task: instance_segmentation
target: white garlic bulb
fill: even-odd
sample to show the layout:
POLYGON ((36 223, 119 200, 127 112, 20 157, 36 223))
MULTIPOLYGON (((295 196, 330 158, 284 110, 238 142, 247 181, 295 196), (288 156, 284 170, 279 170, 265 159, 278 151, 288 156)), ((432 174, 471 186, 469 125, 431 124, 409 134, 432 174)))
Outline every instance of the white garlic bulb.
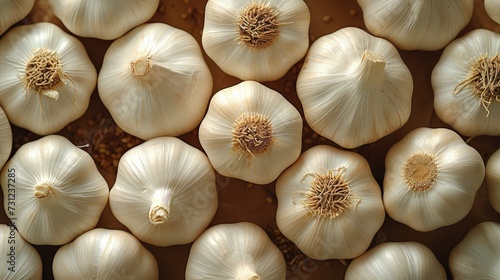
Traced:
POLYGON ((362 9, 364 22, 368 30, 374 35, 386 38, 399 48, 405 50, 423 50, 430 51, 442 49, 468 24, 472 17, 474 0, 361 0, 356 0, 362 9))
POLYGON ((498 24, 500 24, 500 1, 498 0, 484 0, 484 7, 486 12, 488 16, 492 19, 498 24))
POLYGON ((205 154, 199 150, 174 137, 162 137, 149 140, 127 151, 120 159, 116 181, 110 192, 110 206, 115 217, 123 224, 141 241, 157 246, 166 246, 189 243, 195 240, 206 228, 211 221, 217 209, 218 201, 215 179, 215 173, 205 154))
POLYGON ((485 179, 488 193, 489 200, 493 208, 496 212, 500 213, 500 148, 498 148, 490 157, 487 162, 486 165, 485 179))
POLYGON ((96 69, 89 58, 83 45, 78 39, 65 33, 62 29, 54 24, 46 22, 32 24, 15 27, 5 34, 0 41, 0 52, 2 56, 0 63, 0 104, 5 111, 9 119, 14 125, 25 128, 39 135, 45 135, 55 133, 71 122, 83 115, 89 104, 90 97, 96 85, 97 75, 96 69))
POLYGON ((0 225, 0 263, 2 264, 2 268, 0 271, 0 279, 7 280, 41 280, 43 267, 41 258, 37 250, 20 236, 16 229, 15 220, 14 223, 7 225, 4 224, 0 225))
POLYGON ((22 145, 13 156, 5 165, 1 173, 1 185, 4 196, 4 209, 11 219, 16 221, 17 228, 24 239, 32 244, 41 245, 61 245, 69 242, 82 233, 95 227, 108 200, 108 184, 98 170, 91 156, 86 152, 75 146, 67 139, 58 135, 50 135, 22 145))
POLYGON ((385 161, 385 174, 383 184, 383 196, 385 208, 388 215, 395 220, 405 224, 416 230, 425 232, 456 223, 462 219, 468 214, 472 207, 476 193, 481 185, 485 175, 485 167, 481 156, 475 149, 467 145, 459 135, 453 131, 445 128, 417 128, 410 132, 402 139, 391 147, 387 153, 385 161))
POLYGON ((0 0, 0 7, 3 7, 0 11, 0 35, 2 34, 14 24, 22 19, 27 16, 32 9, 34 5, 35 0, 0 0))
POLYGON ((449 267, 454 280, 496 279, 500 279, 500 223, 486 221, 473 226, 459 244, 456 245, 450 254, 449 259, 449 267))
POLYGON ((374 279, 397 280, 401 279, 414 280, 426 280, 430 279, 439 280, 446 280, 447 278, 445 270, 432 251, 423 244, 415 242, 387 242, 376 246, 353 260, 349 265, 346 271, 345 280, 363 280, 374 279))
POLYGON ((207 54, 225 73, 243 80, 252 80, 261 82, 276 80, 284 76, 289 69, 305 55, 309 46, 309 34, 310 14, 307 5, 301 0, 209 0, 206 5, 205 12, 205 18, 202 36, 202 45, 207 54))
POLYGON ((13 138, 12 130, 10 124, 10 123, 2 108, 0 106, 0 171, 9 158, 12 150, 13 138))
POLYGON ((194 38, 187 32, 162 23, 152 23, 139 26, 112 43, 106 52, 98 79, 98 86, 99 96, 119 127, 128 133, 145 140, 161 136, 176 136, 189 132, 198 126, 206 111, 212 92, 213 81, 210 71, 204 60, 200 47, 194 38))
POLYGON ((410 116, 413 87, 412 75, 400 56, 397 50, 389 41, 374 37, 359 28, 351 27, 346 27, 316 40, 311 46, 297 80, 297 93, 303 108, 306 121, 314 131, 345 148, 353 148, 373 142, 393 132, 405 124, 410 116))
POLYGON ((230 224, 220 224, 213 226, 205 231, 193 244, 190 250, 185 276, 186 280, 217 279, 235 279, 256 280, 269 279, 284 280, 286 277, 286 267, 285 260, 281 252, 275 244, 274 245, 262 228, 252 223, 244 222, 230 224))
POLYGON ((52 267, 55 280, 62 280, 93 279, 97 280, 120 279, 131 279, 152 280, 159 279, 158 263, 152 253, 147 250, 135 237, 125 231, 97 228, 89 231, 77 237, 74 241, 59 248, 54 257, 52 267))
POLYGON ((143 0, 139 1, 133 0, 108 0, 104 1, 98 0, 47 0, 56 17, 58 17, 69 31, 81 37, 88 37, 108 40, 112 40, 121 36, 131 29, 149 20, 155 13, 159 5, 159 0, 143 0))
POLYGON ((302 130, 303 124, 301 116, 297 109, 279 93, 255 81, 246 81, 221 90, 213 96, 209 106, 208 111, 199 128, 199 140, 211 163, 221 175, 240 179, 257 184, 268 184, 275 180, 283 170, 291 164, 299 157, 301 150, 302 130))
POLYGON ((309 149, 302 154, 297 161, 280 175, 276 183, 276 193, 278 204, 276 219, 278 227, 282 234, 298 246, 301 251, 311 258, 320 260, 329 259, 347 259, 357 257, 367 250, 373 238, 384 222, 385 216, 380 187, 372 175, 368 162, 361 156, 353 152, 345 151, 326 145, 319 145, 309 149))
POLYGON ((498 73, 500 69, 500 34, 484 29, 476 29, 450 43, 444 50, 439 60, 433 69, 431 79, 434 92, 434 109, 440 119, 451 126, 459 133, 466 136, 491 135, 500 135, 500 77, 498 73))

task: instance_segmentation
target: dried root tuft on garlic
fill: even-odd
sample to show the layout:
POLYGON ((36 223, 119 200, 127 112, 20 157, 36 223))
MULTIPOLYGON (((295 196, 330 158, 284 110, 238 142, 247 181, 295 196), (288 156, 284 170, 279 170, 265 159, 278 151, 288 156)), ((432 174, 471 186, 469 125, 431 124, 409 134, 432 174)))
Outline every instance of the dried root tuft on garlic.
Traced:
POLYGON ((430 51, 442 49, 451 41, 455 38, 460 31, 468 24, 472 17, 474 0, 361 0, 357 0, 363 12, 364 23, 369 31, 376 36, 384 37, 389 40, 400 49, 407 50, 423 50, 430 51))
POLYGON ((297 79, 297 93, 303 108, 306 121, 314 131, 345 148, 355 148, 365 144, 374 142, 398 129, 406 123, 410 115, 413 89, 413 82, 411 73, 401 58, 397 50, 389 41, 375 37, 358 28, 352 27, 346 27, 316 40, 312 45, 297 79))
POLYGON ((61 245, 69 242, 82 233, 95 227, 108 200, 109 189, 107 183, 98 170, 91 156, 86 152, 75 146, 64 137, 56 135, 50 135, 21 146, 13 156, 5 165, 0 175, 0 179, 4 200, 4 208, 10 219, 15 222, 21 236, 27 241, 36 245, 61 245), (11 207, 12 192, 13 188, 15 192, 15 210, 11 207))
POLYGON ((491 155, 486 164, 485 182, 487 187, 489 200, 493 208, 496 212, 500 213, 500 147, 491 155))
POLYGON ((89 58, 83 45, 77 38, 65 33, 62 29, 54 24, 46 22, 32 24, 15 27, 5 34, 0 41, 0 52, 3 58, 0 62, 0 104, 11 122, 15 125, 29 130, 40 135, 45 135, 57 132, 65 126, 83 115, 89 105, 90 97, 96 86, 97 74, 96 69, 89 58))
POLYGON ((153 280, 159 279, 158 265, 154 255, 150 252, 133 236, 125 231, 97 228, 89 231, 77 237, 74 241, 59 248, 54 257, 52 267, 55 280, 63 280, 94 279, 98 280, 115 279, 130 279, 153 280))
POLYGON ((268 184, 275 180, 281 172, 298 158, 301 152, 302 130, 303 124, 301 115, 296 108, 279 93, 255 81, 246 81, 221 90, 214 95, 210 103, 208 111, 199 128, 199 140, 215 170, 224 176, 237 178, 256 184, 268 184))
POLYGON ((387 242, 376 246, 353 260, 348 267, 345 276, 345 280, 358 280, 381 279, 389 280, 410 279, 425 279, 444 280, 448 279, 444 268, 430 249, 421 243, 413 242, 387 242))
POLYGON ((101 69, 99 73, 98 86, 99 96, 119 127, 128 133, 145 140, 162 136, 178 136, 192 130, 198 126, 206 111, 212 92, 212 76, 196 40, 187 32, 162 23, 150 23, 139 26, 112 43, 106 52, 101 69))
POLYGON ((233 279, 256 280, 270 279, 283 280, 286 278, 286 265, 285 260, 281 252, 269 238, 263 229, 256 225, 248 222, 241 222, 232 224, 221 224, 213 226, 205 231, 193 244, 190 250, 185 276, 186 280, 217 279, 233 279))
POLYGON ((47 0, 56 17, 60 19, 66 28, 71 32, 78 36, 96 38, 106 40, 113 40, 123 35, 128 31, 152 18, 159 5, 159 0, 143 0, 139 1, 133 0, 108 0, 104 1, 98 0, 87 0, 83 1, 77 0, 47 0))
POLYGON ((9 158, 11 154, 13 142, 13 136, 11 126, 9 121, 3 109, 0 106, 0 171, 9 158))
POLYGON ((261 82, 276 80, 283 76, 289 69, 305 55, 309 46, 309 34, 310 14, 307 5, 301 0, 209 0, 206 5, 204 26, 202 36, 202 45, 207 54, 225 73, 243 80, 252 80, 261 82))
POLYGON ((481 155, 473 148, 467 145, 459 135, 453 131, 445 128, 417 128, 409 133, 402 139, 390 148, 385 158, 385 174, 383 183, 384 203, 387 214, 396 221, 403 223, 418 231, 425 232, 456 223, 462 219, 468 214, 472 207, 476 193, 481 185, 485 175, 485 167, 481 155))
POLYGON ((309 149, 302 154, 299 159, 281 174, 276 183, 276 192, 278 203, 276 220, 279 230, 290 240, 297 245, 300 250, 310 258, 321 260, 330 259, 350 259, 358 256, 367 250, 373 238, 384 222, 385 216, 380 187, 372 175, 367 161, 361 156, 353 152, 345 151, 326 145, 320 145, 309 149))
POLYGON ((500 279, 500 223, 487 221, 478 224, 471 228, 461 242, 454 247, 449 256, 449 267, 454 280, 494 279, 500 279))
POLYGON ((500 1, 496 0, 484 0, 484 7, 486 12, 488 16, 492 19, 498 24, 500 24, 500 1))
POLYGON ((484 29, 476 29, 450 43, 444 50, 439 60, 433 69, 431 79, 434 92, 434 106, 436 113, 440 119, 451 126, 459 133, 466 136, 491 135, 500 135, 500 34, 484 29))
POLYGON ((35 0, 0 0, 0 7, 3 7, 0 11, 0 36, 13 25, 21 20, 28 15, 34 6, 35 0))
POLYGON ((110 192, 110 206, 115 217, 123 224, 141 241, 157 246, 166 246, 190 243, 196 239, 206 228, 211 221, 217 209, 218 201, 215 179, 215 173, 206 155, 199 150, 174 137, 162 137, 149 140, 127 151, 120 159, 116 181, 110 192))
POLYGON ((30 244, 23 239, 16 229, 15 223, 7 225, 3 224, 0 225, 0 263, 2 264, 2 268, 0 271, 0 279, 7 280, 41 280, 43 268, 41 258, 37 250, 30 244))

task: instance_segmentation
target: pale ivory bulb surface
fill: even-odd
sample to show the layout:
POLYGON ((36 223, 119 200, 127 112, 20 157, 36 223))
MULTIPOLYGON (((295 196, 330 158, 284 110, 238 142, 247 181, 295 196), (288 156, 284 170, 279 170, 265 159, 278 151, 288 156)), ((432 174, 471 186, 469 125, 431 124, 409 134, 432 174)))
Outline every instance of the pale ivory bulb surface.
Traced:
POLYGON ((0 41, 0 52, 2 56, 0 63, 0 103, 11 123, 40 135, 48 135, 59 131, 65 126, 83 115, 89 104, 90 97, 96 85, 97 77, 96 69, 89 58, 83 45, 77 38, 70 35, 54 24, 46 22, 19 26, 12 29, 4 35, 0 41))
POLYGON ((352 27, 347 27, 321 37, 312 44, 297 78, 297 93, 303 108, 306 121, 314 131, 345 148, 353 148, 373 142, 393 132, 405 124, 410 116, 413 87, 412 75, 400 56, 396 48, 387 40, 375 37, 358 28, 352 27))
POLYGON ((472 227, 460 243, 457 244, 451 252, 449 258, 449 267, 454 280, 498 279, 500 279, 500 223, 486 221, 488 222, 482 222, 472 227))
POLYGON ((3 223, 0 227, 0 260, 1 266, 0 275, 0 279, 5 280, 42 280, 42 260, 37 250, 32 245, 25 241, 17 231, 14 224, 7 225, 3 223))
POLYGON ((57 250, 53 260, 52 267, 55 280, 68 280, 91 279, 95 280, 128 279, 153 280, 159 279, 158 265, 154 255, 145 248, 134 236, 127 232, 120 230, 115 230, 100 228, 95 228, 79 236, 72 242, 63 246, 57 250))
POLYGON ((221 280, 230 280, 234 279, 249 280, 261 280, 265 279, 282 280, 286 279, 286 265, 285 260, 281 252, 278 248, 269 238, 265 231, 257 225, 247 222, 241 222, 232 224, 219 224, 211 227, 204 232, 193 244, 190 250, 185 276, 186 280, 216 279, 221 280))
POLYGON ((0 35, 1 35, 12 26, 12 25, 26 17, 33 7, 35 0, 0 0, 0 35))
POLYGON ((100 0, 47 0, 56 17, 60 19, 66 28, 71 32, 79 36, 95 38, 106 40, 113 40, 121 36, 131 29, 149 20, 155 13, 159 5, 159 0, 108 0, 104 1, 100 0))
POLYGON ((276 80, 284 76, 287 71, 305 55, 309 46, 309 34, 310 14, 307 5, 301 0, 208 0, 205 9, 205 17, 202 38, 202 45, 207 54, 225 73, 243 80, 252 80, 261 82, 276 80))
POLYGON ((255 81, 246 81, 221 90, 215 94, 211 100, 208 111, 199 128, 199 140, 215 170, 224 176, 236 178, 257 184, 268 184, 275 180, 283 170, 295 161, 300 156, 303 124, 301 116, 297 109, 279 93, 255 81))
POLYGON ((383 196, 386 212, 393 219, 418 231, 425 232, 456 223, 463 219, 471 209, 477 192, 483 181, 485 174, 485 167, 481 155, 472 147, 466 144, 462 138, 455 132, 446 128, 416 128, 390 148, 386 155, 385 164, 385 172, 383 184, 383 196))
POLYGON ((384 37, 392 42, 397 47, 404 50, 419 50, 432 51, 441 49, 457 36, 458 33, 468 24, 472 17, 474 0, 364 0, 356 0, 362 9, 364 22, 368 30, 376 36, 384 37))
POLYGON ((120 160, 116 182, 110 192, 110 206, 115 217, 123 224, 141 241, 157 246, 166 246, 190 243, 196 239, 206 228, 211 221, 217 209, 218 201, 215 179, 215 173, 206 155, 199 150, 174 137, 160 137, 148 141, 127 151, 120 160))
POLYGON ((491 135, 500 135, 500 92, 499 88, 500 76, 498 72, 500 72, 500 34, 484 29, 476 29, 453 41, 445 48, 439 60, 436 64, 432 72, 431 80, 434 93, 434 109, 440 119, 451 126, 459 133, 466 136, 491 135))
POLYGON ((161 136, 176 136, 189 132, 198 126, 206 111, 212 92, 213 81, 210 71, 204 60, 201 50, 196 40, 187 32, 162 23, 152 23, 139 26, 112 43, 106 52, 98 79, 98 88, 99 96, 119 127, 128 133, 146 140, 161 136))
POLYGON ((25 240, 36 245, 61 245, 69 242, 82 233, 95 227, 108 200, 109 189, 107 183, 98 170, 92 158, 88 153, 77 147, 64 137, 57 135, 50 135, 22 145, 4 167, 0 175, 0 180, 4 198, 4 209, 11 219, 16 221, 17 230, 25 240), (13 212, 9 201, 9 194, 13 188, 15 192, 15 206, 13 212))
POLYGON ((346 271, 345 280, 369 280, 373 279, 396 280, 404 279, 409 280, 446 280, 447 278, 445 270, 432 251, 423 244, 411 241, 406 242, 389 242, 380 244, 354 259, 349 265, 346 271))
POLYGON ((6 115, 3 109, 0 106, 0 171, 9 158, 12 150, 13 140, 13 136, 12 131, 9 120, 8 120, 6 115))
POLYGON ((491 155, 486 164, 486 168, 485 179, 488 192, 488 197, 490 202, 492 206, 496 212, 500 213, 500 148, 499 148, 491 155))
POLYGON ((297 161, 281 174, 276 183, 276 193, 278 204, 276 219, 279 230, 305 254, 311 258, 320 260, 329 259, 347 259, 357 257, 367 250, 373 238, 382 225, 385 218, 385 214, 380 187, 372 175, 368 162, 362 156, 350 151, 345 151, 326 145, 320 145, 309 149, 302 154, 297 161))
POLYGON ((500 1, 498 0, 484 0, 484 7, 486 12, 488 16, 492 19, 498 24, 500 24, 500 1))

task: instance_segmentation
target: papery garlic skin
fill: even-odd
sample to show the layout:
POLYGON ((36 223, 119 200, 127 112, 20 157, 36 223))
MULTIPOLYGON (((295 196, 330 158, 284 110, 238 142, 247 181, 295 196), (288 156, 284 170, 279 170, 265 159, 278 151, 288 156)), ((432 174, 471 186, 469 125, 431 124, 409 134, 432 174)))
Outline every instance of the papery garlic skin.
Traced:
POLYGON ((269 238, 263 229, 253 223, 245 222, 230 224, 219 224, 211 227, 204 232, 193 244, 190 250, 185 276, 186 280, 217 279, 242 279, 249 280, 272 279, 286 279, 286 265, 285 260, 281 252, 278 248, 269 238))
POLYGON ((43 268, 41 258, 37 250, 30 244, 23 239, 16 229, 15 224, 6 225, 2 224, 0 227, 0 263, 2 264, 2 268, 0 271, 0 279, 7 280, 41 280, 43 268))
POLYGON ((309 34, 310 14, 307 5, 301 0, 209 0, 206 5, 204 26, 202 36, 202 45, 207 54, 225 73, 243 80, 252 80, 261 82, 277 80, 285 75, 287 71, 305 55, 309 46, 309 34))
POLYGON ((91 156, 86 152, 75 146, 67 139, 58 135, 50 135, 22 145, 13 156, 5 165, 0 175, 0 180, 4 197, 4 209, 11 219, 15 218, 17 230, 25 240, 36 245, 61 245, 69 242, 82 233, 95 227, 108 200, 109 189, 106 181, 99 172, 91 156), (13 188, 15 192, 15 211, 10 211, 9 196, 13 188))
POLYGON ((419 50, 432 51, 442 49, 468 24, 472 17, 473 7, 474 0, 360 0, 356 0, 362 9, 364 22, 368 30, 374 35, 388 39, 397 47, 404 50, 419 50))
POLYGON ((488 16, 492 19, 498 24, 500 24, 500 1, 496 0, 484 0, 484 7, 486 12, 488 16))
POLYGON ((500 213, 500 147, 491 155, 486 164, 485 180, 488 192, 488 197, 491 204, 493 208, 496 212, 500 213))
POLYGON ((54 257, 52 267, 54 279, 66 280, 89 279, 101 280, 114 279, 130 279, 153 280, 159 279, 159 274, 158 265, 154 255, 150 252, 133 236, 127 232, 120 230, 113 230, 100 228, 96 228, 85 233, 76 238, 73 242, 65 245, 58 249, 54 257))
POLYGON ((312 44, 297 78, 297 94, 302 105, 306 121, 314 131, 345 148, 355 148, 365 144, 374 142, 398 129, 406 123, 410 115, 413 89, 413 82, 411 73, 401 58, 397 50, 389 41, 374 37, 359 28, 347 27, 319 38, 312 44))
POLYGON ((217 209, 218 201, 215 179, 215 173, 207 157, 199 150, 174 137, 162 137, 149 140, 129 150, 120 159, 116 181, 110 192, 110 206, 115 217, 123 224, 141 241, 157 246, 166 246, 190 243, 196 239, 206 228, 211 221, 217 209))
POLYGON ((78 36, 96 38, 106 40, 113 40, 121 36, 131 29, 149 20, 155 13, 159 5, 159 0, 143 0, 139 1, 131 0, 108 0, 104 1, 98 0, 47 0, 56 17, 60 19, 66 28, 71 32, 78 36))
POLYGON ((494 279, 500 279, 500 223, 488 222, 480 223, 471 228, 461 242, 457 244, 451 252, 449 258, 449 267, 454 280, 494 279))
POLYGON ((204 60, 201 50, 196 40, 187 32, 162 23, 152 23, 139 26, 112 43, 106 52, 98 79, 98 88, 99 96, 119 127, 128 133, 145 140, 161 136, 178 136, 192 130, 198 126, 206 111, 212 92, 213 81, 210 71, 204 60))
POLYGON ((385 161, 385 174, 383 184, 383 196, 385 208, 388 215, 396 221, 405 224, 418 231, 425 232, 456 223, 461 220, 468 214, 472 207, 476 193, 481 185, 485 175, 485 167, 481 155, 472 147, 467 145, 459 135, 450 129, 442 128, 417 128, 410 132, 402 139, 391 147, 387 153, 385 161))
POLYGON ((497 75, 500 70, 500 34, 484 29, 476 29, 450 43, 444 50, 439 60, 432 71, 431 81, 434 92, 434 104, 435 112, 441 120, 448 124, 461 135, 467 136, 490 135, 500 135, 500 97, 498 86, 500 75, 497 75))
POLYGON ((1 35, 12 26, 12 25, 21 20, 29 14, 34 5, 35 0, 0 0, 0 7, 3 7, 0 11, 0 35, 1 35))
POLYGON ((282 234, 298 246, 301 251, 309 257, 317 260, 334 259, 350 259, 358 256, 367 250, 373 238, 384 222, 385 216, 380 187, 372 175, 367 161, 361 156, 353 152, 345 151, 326 145, 320 145, 309 149, 302 154, 297 161, 281 174, 276 183, 276 193, 278 204, 276 219, 278 227, 282 234))
POLYGON ((296 108, 279 93, 255 81, 246 81, 221 90, 212 97, 208 111, 199 128, 199 140, 215 170, 224 176, 236 178, 257 184, 268 184, 275 180, 283 170, 295 161, 300 156, 303 123, 300 114, 296 108))
POLYGON ((12 131, 9 120, 8 120, 6 115, 2 108, 0 106, 0 171, 9 158, 11 154, 13 141, 13 136, 12 131))
POLYGON ((387 242, 376 246, 355 259, 350 263, 345 275, 345 280, 361 280, 376 279, 397 280, 401 279, 414 280, 425 280, 429 279, 440 280, 446 280, 447 278, 445 270, 432 251, 423 244, 415 242, 387 242))
POLYGON ((0 41, 0 52, 2 56, 0 63, 0 103, 12 124, 29 130, 40 135, 48 135, 59 131, 66 125, 82 116, 88 107, 91 95, 95 88, 97 79, 97 73, 83 45, 77 38, 65 33, 62 29, 54 24, 46 22, 32 24, 15 27, 5 34, 0 41))

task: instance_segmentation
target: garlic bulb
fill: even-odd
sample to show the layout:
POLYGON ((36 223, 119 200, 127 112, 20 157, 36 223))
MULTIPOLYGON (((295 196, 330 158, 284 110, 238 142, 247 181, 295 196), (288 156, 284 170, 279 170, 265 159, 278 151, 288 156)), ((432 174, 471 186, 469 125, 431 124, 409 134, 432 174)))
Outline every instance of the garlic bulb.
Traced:
POLYGON ((498 148, 490 157, 487 162, 486 165, 485 179, 488 192, 489 201, 496 212, 500 213, 500 148, 498 148))
POLYGON ((174 137, 162 137, 149 140, 127 151, 120 159, 116 181, 110 192, 110 206, 115 217, 123 224, 141 241, 157 246, 166 246, 189 243, 195 240, 206 228, 216 213, 218 202, 215 180, 215 173, 205 154, 193 147, 174 137))
POLYGON ((237 178, 256 184, 267 184, 275 180, 281 172, 299 157, 301 150, 302 130, 303 124, 301 116, 297 109, 279 93, 254 81, 246 81, 219 91, 213 96, 209 106, 208 111, 199 128, 199 140, 215 170, 224 176, 237 178))
POLYGON ((15 27, 5 34, 0 41, 0 52, 2 56, 0 63, 0 104, 13 124, 27 129, 39 135, 45 135, 57 132, 71 122, 82 116, 88 106, 91 95, 96 86, 97 74, 94 66, 89 58, 83 45, 78 39, 65 33, 62 29, 52 23, 43 22, 15 27))
POLYGON ((302 154, 297 161, 280 175, 276 183, 276 193, 278 204, 276 220, 279 230, 305 254, 311 258, 320 260, 329 259, 347 259, 356 257, 367 250, 373 238, 383 223, 385 216, 380 187, 372 175, 367 161, 361 156, 353 152, 345 151, 326 145, 320 145, 309 149, 302 154))
POLYGON ((488 16, 492 19, 498 24, 500 24, 500 1, 496 0, 484 0, 484 4, 485 10, 488 16))
POLYGON ((206 5, 204 26, 202 36, 202 45, 207 54, 225 73, 243 80, 252 80, 261 82, 276 80, 284 76, 289 69, 305 55, 309 46, 309 34, 310 14, 307 5, 301 0, 208 0, 206 5))
POLYGON ((404 279, 411 280, 425 280, 429 279, 440 280, 446 280, 447 278, 445 270, 432 251, 424 245, 416 242, 387 242, 376 246, 353 260, 348 267, 345 276, 345 280, 379 279, 394 280, 404 279))
POLYGON ((0 106, 0 171, 9 158, 11 153, 13 141, 13 137, 11 128, 10 123, 2 108, 0 106))
POLYGON ((434 92, 434 109, 440 119, 451 126, 459 133, 466 136, 491 135, 500 135, 500 77, 499 73, 500 69, 500 34, 484 29, 476 29, 450 43, 444 50, 439 60, 433 69, 431 79, 434 92))
POLYGON ((126 231, 97 228, 89 231, 77 237, 74 241, 59 248, 54 257, 52 267, 54 279, 68 280, 77 279, 93 279, 97 280, 118 279, 133 279, 150 280, 159 279, 158 265, 154 256, 134 237, 126 231))
POLYGON ((103 176, 99 173, 93 160, 88 153, 75 146, 63 136, 51 135, 22 145, 6 164, 1 173, 1 185, 4 197, 4 209, 11 219, 16 221, 16 226, 23 238, 30 243, 37 245, 61 245, 69 242, 82 233, 95 227, 108 199, 108 186, 103 176))
POLYGON ((263 229, 256 225, 248 222, 242 222, 231 224, 221 224, 213 226, 205 231, 193 244, 190 250, 185 276, 186 280, 205 279, 239 279, 250 280, 273 279, 277 280, 286 278, 286 267, 285 260, 281 252, 275 244, 273 244, 263 229))
POLYGON ((466 216, 472 207, 476 193, 481 185, 485 175, 485 167, 481 156, 475 149, 467 145, 458 134, 451 130, 444 128, 417 128, 410 132, 402 139, 391 147, 387 153, 385 161, 385 174, 383 184, 383 196, 385 208, 388 215, 395 220, 405 224, 416 230, 425 232, 456 223, 466 216))
POLYGON ((128 133, 143 139, 149 139, 161 136, 176 136, 189 132, 198 126, 206 111, 212 92, 212 77, 209 69, 204 60, 200 47, 196 41, 189 33, 162 23, 152 23, 139 26, 112 43, 106 52, 98 80, 98 86, 99 96, 119 127, 128 133))
POLYGON ((3 7, 0 11, 0 35, 2 34, 14 24, 19 21, 26 17, 33 7, 35 0, 0 0, 0 7, 3 7))
POLYGON ((159 0, 143 0, 139 1, 133 0, 108 0, 104 1, 98 0, 47 0, 56 17, 58 17, 69 31, 81 37, 88 37, 108 40, 112 40, 121 36, 131 29, 149 20, 155 13, 159 5, 159 0))
POLYGON ((42 270, 43 270, 41 258, 37 250, 20 236, 16 229, 15 220, 13 224, 7 225, 4 224, 0 225, 0 263, 2 264, 2 268, 0 271, 0 279, 7 280, 27 280, 42 279, 42 270))
POLYGON ((474 0, 393 0, 389 1, 385 0, 357 0, 363 12, 363 16, 364 22, 368 30, 374 35, 386 38, 399 48, 405 50, 423 50, 430 51, 442 49, 468 24, 472 17, 473 7, 474 0))
POLYGON ((312 45, 297 79, 297 93, 303 108, 306 121, 314 131, 345 148, 353 148, 373 142, 393 132, 405 124, 410 115, 413 86, 412 75, 400 56, 396 48, 386 40, 374 37, 359 28, 351 27, 346 27, 316 40, 312 45))
POLYGON ((457 244, 450 254, 449 259, 449 267, 454 280, 493 279, 500 279, 500 223, 490 222, 489 221, 480 223, 471 228, 461 242, 457 244))

